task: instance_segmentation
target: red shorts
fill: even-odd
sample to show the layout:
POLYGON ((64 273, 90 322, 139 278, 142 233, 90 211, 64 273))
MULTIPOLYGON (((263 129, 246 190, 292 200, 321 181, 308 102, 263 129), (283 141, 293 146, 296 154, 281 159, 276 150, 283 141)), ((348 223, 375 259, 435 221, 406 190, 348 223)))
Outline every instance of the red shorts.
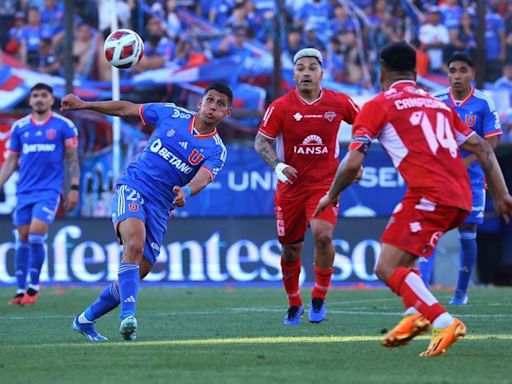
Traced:
POLYGON ((406 197, 395 209, 383 233, 381 240, 384 243, 391 245, 415 255, 423 257, 428 257, 434 249, 441 236, 448 231, 459 226, 467 216, 469 212, 461 208, 448 206, 437 205, 425 199, 416 197, 406 197))
MULTIPOLYGON (((275 212, 278 238, 281 244, 291 244, 303 241, 309 222, 313 218, 313 214, 320 199, 328 191, 327 190, 305 191, 302 195, 287 196, 283 196, 276 193, 274 200, 275 204, 275 212)), ((324 210, 316 219, 327 221, 333 225, 337 225, 338 207, 331 206, 324 210)))

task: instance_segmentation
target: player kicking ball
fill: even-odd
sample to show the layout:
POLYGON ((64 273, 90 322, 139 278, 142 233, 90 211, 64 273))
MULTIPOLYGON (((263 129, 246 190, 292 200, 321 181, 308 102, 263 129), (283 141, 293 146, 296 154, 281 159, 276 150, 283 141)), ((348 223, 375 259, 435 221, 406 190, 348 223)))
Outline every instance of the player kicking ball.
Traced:
POLYGON ((216 129, 221 120, 230 114, 233 96, 230 88, 220 83, 212 83, 205 91, 198 105, 198 112, 194 113, 169 103, 136 104, 126 101, 85 102, 73 94, 67 95, 61 101, 61 110, 90 110, 114 116, 139 116, 143 123, 155 126, 155 131, 139 158, 128 165, 126 171, 118 181, 112 197, 112 220, 117 235, 124 249, 118 272, 118 280, 106 287, 95 301, 73 320, 73 329, 92 341, 102 341, 107 339, 97 332, 94 325, 97 319, 121 305, 119 332, 125 340, 135 340, 138 324, 135 316, 140 281, 150 272, 159 254, 170 213, 174 208, 184 206, 187 198, 198 193, 206 187, 223 167, 226 157, 226 149, 216 129), (182 147, 182 142, 189 143, 182 147))
POLYGON ((387 284, 394 293, 401 297, 405 307, 403 319, 381 340, 384 347, 399 347, 407 344, 415 337, 426 332, 431 324, 433 328, 431 343, 421 356, 435 356, 444 353, 446 349, 466 334, 466 327, 462 321, 449 314, 424 284, 415 266, 418 258, 428 256, 444 233, 461 225, 471 210, 471 191, 468 176, 462 159, 459 154, 459 147, 475 154, 488 179, 497 210, 508 223, 512 210, 512 199, 505 184, 503 176, 492 147, 472 130, 465 126, 453 108, 431 96, 416 85, 416 51, 406 43, 393 43, 384 48, 380 54, 382 92, 365 104, 354 123, 351 143, 328 193, 320 199, 315 214, 319 213, 338 202, 339 194, 350 185, 362 164, 372 140, 377 139, 389 155, 408 186, 405 196, 395 209, 381 238, 382 246, 380 256, 375 271, 380 280, 387 284))

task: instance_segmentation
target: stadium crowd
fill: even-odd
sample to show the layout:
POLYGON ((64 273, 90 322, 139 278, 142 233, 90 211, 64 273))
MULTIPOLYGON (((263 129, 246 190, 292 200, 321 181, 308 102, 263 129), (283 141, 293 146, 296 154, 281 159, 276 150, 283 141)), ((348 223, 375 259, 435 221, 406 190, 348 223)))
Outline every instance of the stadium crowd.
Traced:
MULTIPOLYGON (((137 30, 145 42, 145 58, 134 72, 173 66, 195 66, 226 55, 257 55, 252 46, 271 48, 275 42, 276 33, 274 19, 276 11, 282 13, 284 67, 291 65, 291 59, 298 50, 306 46, 318 48, 326 58, 326 72, 328 79, 372 89, 376 83, 377 51, 389 42, 405 40, 413 42, 418 48, 419 59, 418 70, 421 75, 445 72, 444 61, 456 49, 475 55, 477 21, 476 14, 476 1, 464 0, 413 1, 409 0, 362 0, 355 2, 335 0, 286 0, 282 10, 275 10, 275 1, 269 0, 115 0, 120 26, 137 30)), ((0 3, 0 20, 5 27, 0 33, 0 45, 5 52, 14 56, 35 70, 52 74, 61 74, 62 68, 64 25, 64 0, 5 0, 0 3)), ((76 0, 73 51, 76 75, 81 79, 110 80, 110 69, 104 60, 96 60, 102 54, 103 39, 109 34, 111 7, 111 0, 84 1, 76 0)), ((512 3, 506 0, 487 0, 485 34, 487 71, 485 81, 494 82, 503 74, 511 71, 505 64, 512 65, 512 3)))

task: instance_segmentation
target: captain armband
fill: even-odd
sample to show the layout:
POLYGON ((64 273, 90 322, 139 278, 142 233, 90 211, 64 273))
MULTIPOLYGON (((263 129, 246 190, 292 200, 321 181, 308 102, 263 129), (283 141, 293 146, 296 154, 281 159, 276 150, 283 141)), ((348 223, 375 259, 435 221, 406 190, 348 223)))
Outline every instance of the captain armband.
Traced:
POLYGON ((371 144, 371 139, 367 136, 356 136, 352 138, 348 148, 351 151, 357 151, 365 155, 367 155, 368 152, 371 144))

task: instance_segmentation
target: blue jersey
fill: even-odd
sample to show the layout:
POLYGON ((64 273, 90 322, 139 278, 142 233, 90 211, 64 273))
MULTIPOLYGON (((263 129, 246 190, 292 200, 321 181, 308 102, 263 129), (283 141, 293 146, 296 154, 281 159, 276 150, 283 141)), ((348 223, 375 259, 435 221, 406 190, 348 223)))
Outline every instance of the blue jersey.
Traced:
POLYGON ((78 135, 77 130, 72 121, 56 113, 52 113, 49 119, 43 122, 37 122, 32 119, 32 115, 28 115, 18 120, 12 125, 9 145, 8 149, 13 152, 19 153, 19 178, 17 188, 17 197, 23 197, 31 195, 39 195, 46 192, 53 192, 60 194, 63 186, 64 174, 65 143, 67 139, 76 139, 78 135))
MULTIPOLYGON (((496 111, 494 103, 491 98, 486 95, 481 91, 477 90, 472 87, 468 96, 463 100, 455 100, 450 88, 441 92, 434 94, 435 97, 454 107, 463 122, 480 136, 486 138, 491 136, 500 135, 502 131, 498 115, 496 111)), ((468 173, 472 187, 483 188, 485 184, 485 176, 478 161, 474 161, 468 169, 468 173)), ((465 151, 461 151, 461 156, 465 157, 471 154, 465 151)))
POLYGON ((167 208, 174 208, 172 202, 175 197, 172 190, 174 186, 184 186, 194 177, 200 168, 205 169, 210 172, 212 180, 223 167, 226 157, 226 149, 216 130, 209 134, 203 135, 199 134, 193 129, 194 115, 191 111, 178 107, 173 104, 155 103, 141 105, 140 116, 144 124, 154 125, 156 128, 147 145, 139 157, 128 166, 125 174, 119 179, 118 184, 126 184, 140 192, 146 197, 150 197, 161 203, 167 208))

